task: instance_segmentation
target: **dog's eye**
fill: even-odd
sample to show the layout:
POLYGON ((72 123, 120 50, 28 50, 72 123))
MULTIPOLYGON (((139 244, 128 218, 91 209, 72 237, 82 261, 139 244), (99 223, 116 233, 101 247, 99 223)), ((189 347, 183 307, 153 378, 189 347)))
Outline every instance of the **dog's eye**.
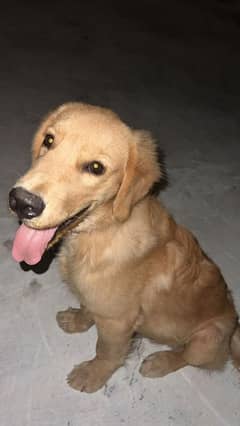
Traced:
POLYGON ((43 145, 47 148, 49 149, 52 145, 54 141, 54 136, 50 134, 46 134, 46 135, 43 141, 43 145))
POLYGON ((84 166, 83 170, 88 172, 89 173, 97 175, 101 175, 105 172, 105 168, 104 168, 103 164, 97 161, 94 161, 85 165, 84 166))

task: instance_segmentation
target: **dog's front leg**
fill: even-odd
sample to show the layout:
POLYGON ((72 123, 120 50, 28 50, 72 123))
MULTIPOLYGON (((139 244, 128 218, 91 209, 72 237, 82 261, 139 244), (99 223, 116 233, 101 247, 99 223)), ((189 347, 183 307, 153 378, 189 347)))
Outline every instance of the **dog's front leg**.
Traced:
POLYGON ((130 346, 131 339, 134 329, 131 320, 130 322, 122 319, 105 319, 97 317, 94 318, 98 333, 98 339, 96 349, 96 357, 89 361, 84 362, 72 370, 67 379, 68 382, 71 387, 77 390, 91 393, 96 391, 104 385, 116 369, 123 365, 130 346))

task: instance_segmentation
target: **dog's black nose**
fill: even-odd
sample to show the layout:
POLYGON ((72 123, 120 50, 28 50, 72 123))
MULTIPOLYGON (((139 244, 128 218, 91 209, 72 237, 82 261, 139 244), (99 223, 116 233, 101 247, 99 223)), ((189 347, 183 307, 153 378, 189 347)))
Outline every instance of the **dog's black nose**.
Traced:
POLYGON ((18 215, 19 219, 31 219, 40 215, 44 209, 45 205, 42 199, 38 196, 25 190, 24 188, 20 187, 16 187, 11 190, 9 194, 9 205, 12 210, 18 215))

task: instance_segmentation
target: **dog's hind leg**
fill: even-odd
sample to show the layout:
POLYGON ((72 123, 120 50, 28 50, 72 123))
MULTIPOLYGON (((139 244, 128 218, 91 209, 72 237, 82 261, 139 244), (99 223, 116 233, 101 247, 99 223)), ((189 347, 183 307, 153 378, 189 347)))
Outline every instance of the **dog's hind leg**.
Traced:
POLYGON ((87 331, 94 323, 94 321, 91 316, 90 312, 83 306, 79 309, 73 308, 68 308, 67 310, 58 312, 56 318, 58 324, 61 329, 68 333, 75 333, 87 331))
POLYGON ((191 339, 182 350, 178 352, 170 351, 163 351, 152 354, 145 359, 142 364, 140 370, 141 374, 147 377, 162 377, 170 373, 188 365, 205 368, 216 369, 222 368, 225 364, 229 355, 229 344, 230 336, 224 334, 223 330, 222 330, 213 324, 194 334, 191 339))
POLYGON ((152 378, 157 377, 162 377, 181 368, 186 366, 187 362, 183 359, 182 352, 177 352, 169 350, 167 351, 162 351, 156 352, 150 355, 143 361, 139 371, 143 376, 152 378))

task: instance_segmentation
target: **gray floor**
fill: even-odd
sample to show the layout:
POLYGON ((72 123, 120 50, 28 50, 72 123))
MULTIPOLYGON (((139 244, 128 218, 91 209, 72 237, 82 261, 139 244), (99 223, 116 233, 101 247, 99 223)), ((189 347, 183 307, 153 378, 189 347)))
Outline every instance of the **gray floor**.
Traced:
POLYGON ((123 2, 78 1, 56 2, 8 2, 1 11, 0 40, 1 57, 0 70, 1 117, 0 126, 1 149, 0 248, 1 269, 0 288, 1 335, 0 362, 0 426, 86 426, 119 425, 240 426, 240 376, 229 364, 224 372, 209 374, 189 367, 160 380, 143 379, 138 372, 140 361, 150 352, 156 350, 156 346, 145 340, 139 341, 135 352, 124 367, 115 374, 105 388, 92 395, 77 393, 67 386, 65 378, 73 365, 90 358, 94 353, 96 334, 94 328, 80 336, 65 335, 55 324, 55 312, 70 305, 76 306, 76 301, 61 281, 54 261, 46 272, 41 274, 30 270, 24 271, 11 258, 11 242, 18 224, 9 214, 7 206, 7 191, 29 164, 31 137, 42 115, 55 106, 67 100, 82 100, 111 107, 133 126, 152 130, 160 144, 166 150, 170 184, 161 197, 178 220, 193 230, 210 256, 219 263, 232 291, 240 312, 240 264, 239 260, 240 242, 239 212, 240 204, 240 150, 239 146, 240 68, 239 44, 240 26, 240 10, 235 2, 197 2, 170 0, 165 4, 161 1, 161 10, 156 8, 157 1, 123 2))

